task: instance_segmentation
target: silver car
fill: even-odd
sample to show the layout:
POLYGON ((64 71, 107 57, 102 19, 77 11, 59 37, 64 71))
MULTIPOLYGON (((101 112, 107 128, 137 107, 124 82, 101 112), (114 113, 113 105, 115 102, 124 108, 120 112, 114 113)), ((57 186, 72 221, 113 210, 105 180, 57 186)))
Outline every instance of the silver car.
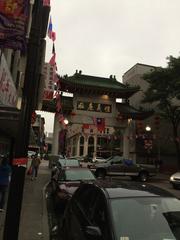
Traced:
POLYGON ((175 189, 179 188, 180 186, 180 172, 177 172, 173 174, 170 178, 170 182, 175 189))

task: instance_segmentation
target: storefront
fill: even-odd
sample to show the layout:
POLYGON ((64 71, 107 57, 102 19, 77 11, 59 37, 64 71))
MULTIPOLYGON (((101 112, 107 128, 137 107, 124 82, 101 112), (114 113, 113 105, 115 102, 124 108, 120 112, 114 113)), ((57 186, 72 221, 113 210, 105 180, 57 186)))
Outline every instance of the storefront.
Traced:
POLYGON ((0 58, 1 62, 0 67, 0 154, 6 154, 10 152, 12 148, 12 145, 15 139, 17 132, 19 115, 19 111, 16 107, 17 103, 17 92, 10 72, 5 58, 3 54, 1 52, 0 58))

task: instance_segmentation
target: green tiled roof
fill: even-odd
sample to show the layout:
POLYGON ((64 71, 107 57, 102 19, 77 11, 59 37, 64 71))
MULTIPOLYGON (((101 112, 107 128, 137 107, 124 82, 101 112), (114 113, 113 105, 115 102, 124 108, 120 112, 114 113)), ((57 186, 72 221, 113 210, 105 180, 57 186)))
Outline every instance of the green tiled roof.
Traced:
POLYGON ((151 116, 154 112, 153 110, 139 110, 130 105, 126 103, 117 103, 117 105, 116 103, 117 109, 120 115, 125 118, 128 117, 126 118, 139 119, 145 119, 151 116))
POLYGON ((93 88, 104 89, 117 92, 125 91, 126 92, 133 91, 135 92, 139 90, 139 87, 130 87, 123 84, 116 80, 112 75, 108 78, 98 77, 94 76, 84 75, 79 73, 75 73, 74 75, 69 77, 67 76, 66 76, 60 81, 62 82, 69 85, 73 85, 81 87, 89 87, 93 88))

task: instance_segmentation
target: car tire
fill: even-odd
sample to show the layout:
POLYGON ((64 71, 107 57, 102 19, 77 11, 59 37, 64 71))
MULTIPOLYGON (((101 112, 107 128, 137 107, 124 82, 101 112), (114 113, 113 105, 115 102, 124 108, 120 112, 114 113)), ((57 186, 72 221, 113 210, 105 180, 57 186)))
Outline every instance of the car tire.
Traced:
POLYGON ((146 182, 148 179, 148 172, 142 171, 144 172, 140 172, 139 175, 139 180, 142 182, 146 182))
POLYGON ((100 169, 96 170, 95 176, 98 178, 105 178, 106 174, 106 173, 105 169, 100 169))
POLYGON ((175 184, 172 184, 173 188, 177 190, 178 189, 180 188, 175 184))
POLYGON ((131 176, 131 180, 133 181, 137 181, 138 177, 136 176, 131 176))

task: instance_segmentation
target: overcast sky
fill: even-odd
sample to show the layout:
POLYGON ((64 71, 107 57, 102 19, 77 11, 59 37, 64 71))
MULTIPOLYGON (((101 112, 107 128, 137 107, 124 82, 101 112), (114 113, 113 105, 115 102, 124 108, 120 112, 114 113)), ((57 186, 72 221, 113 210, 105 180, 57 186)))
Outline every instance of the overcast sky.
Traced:
MULTIPOLYGON (((53 28, 56 33, 56 39, 55 43, 56 51, 56 60, 59 74, 63 75, 67 74, 70 75, 74 74, 76 69, 81 70, 83 74, 106 77, 114 74, 120 82, 122 79, 122 75, 136 63, 140 63, 157 66, 165 67, 167 62, 166 57, 172 55, 175 57, 179 56, 180 50, 180 0, 51 0, 51 13, 53 28)), ((46 60, 49 61, 52 49, 52 41, 47 38, 46 60)))

